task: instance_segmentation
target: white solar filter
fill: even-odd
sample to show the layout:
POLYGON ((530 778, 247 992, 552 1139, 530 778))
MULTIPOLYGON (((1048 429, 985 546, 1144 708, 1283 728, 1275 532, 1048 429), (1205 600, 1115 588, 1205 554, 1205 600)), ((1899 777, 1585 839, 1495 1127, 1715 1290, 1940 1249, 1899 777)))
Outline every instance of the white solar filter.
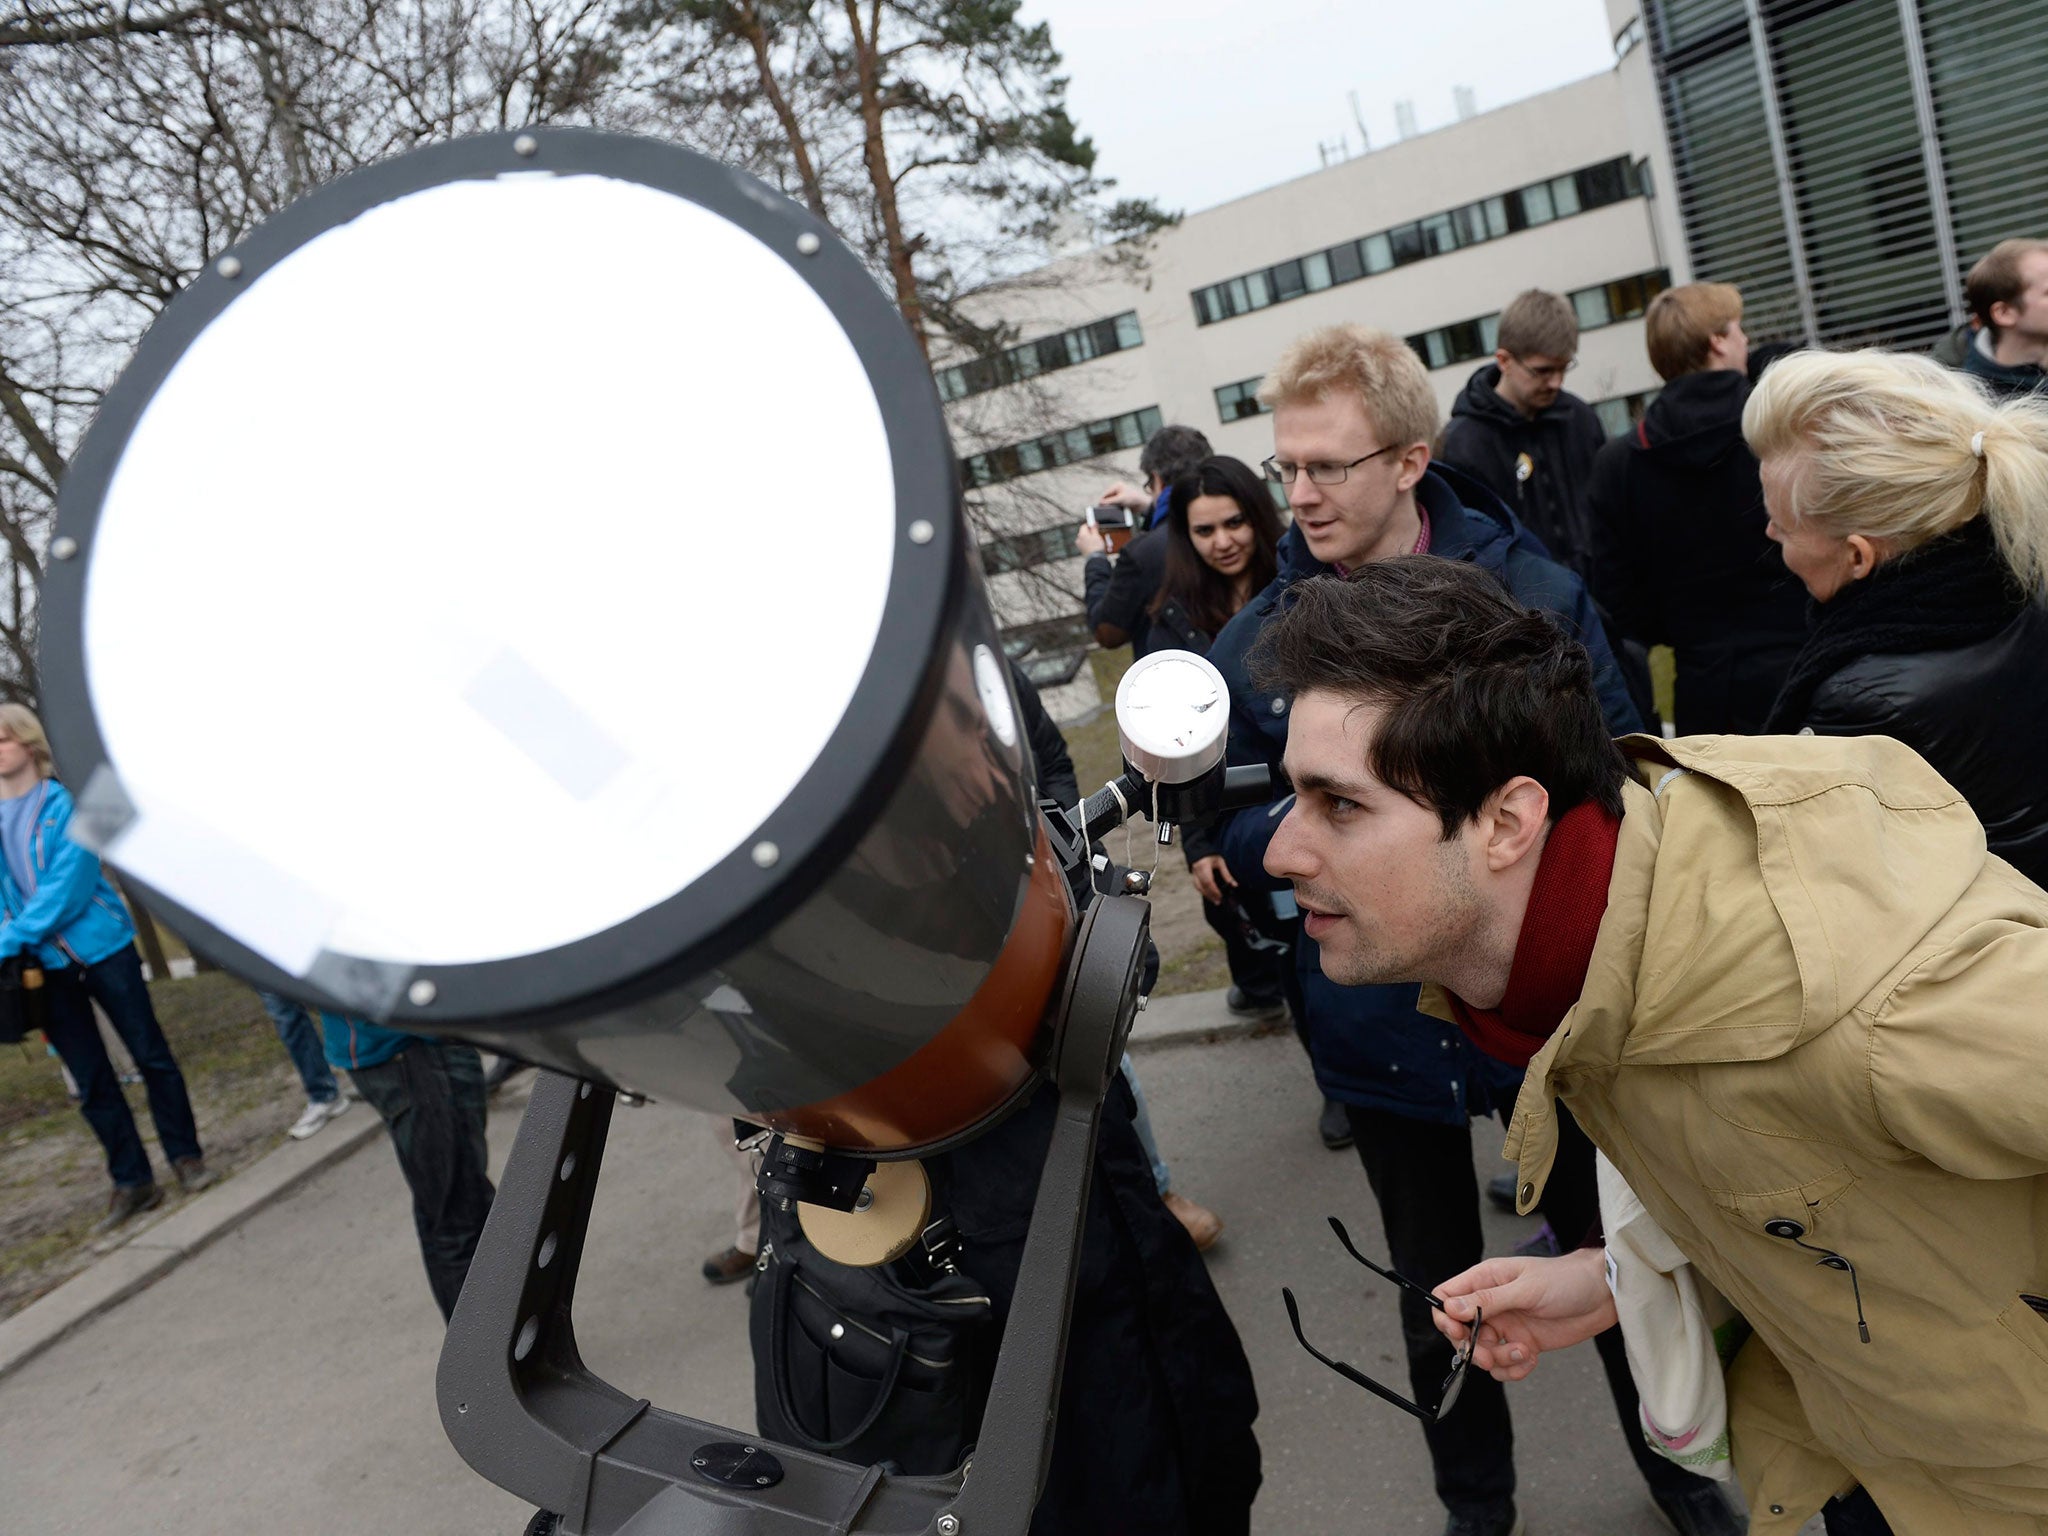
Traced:
POLYGON ((832 312, 781 253, 682 196, 601 174, 516 174, 436 185, 372 207, 257 272, 176 361, 133 429, 101 505, 82 617, 92 711, 136 818, 118 842, 118 863, 295 975, 322 949, 410 965, 479 963, 543 951, 599 933, 680 892, 735 849, 791 793, 839 725, 874 650, 894 561, 896 506, 888 438, 867 370, 832 312))

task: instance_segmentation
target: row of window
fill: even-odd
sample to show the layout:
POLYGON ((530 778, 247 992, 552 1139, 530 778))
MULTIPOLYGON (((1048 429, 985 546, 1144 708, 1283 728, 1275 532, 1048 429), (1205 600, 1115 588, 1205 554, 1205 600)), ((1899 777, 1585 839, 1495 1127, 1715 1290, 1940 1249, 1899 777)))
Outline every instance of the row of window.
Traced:
MULTIPOLYGON (((1668 272, 1658 270, 1569 293, 1582 332, 1643 315, 1650 301, 1669 284, 1668 272)), ((1490 355, 1497 349, 1498 312, 1405 338, 1432 370, 1490 355)), ((1213 392, 1220 421, 1227 423, 1266 413, 1256 394, 1263 375, 1218 387, 1213 392)))
MULTIPOLYGON (((1653 298, 1670 284, 1668 271, 1658 270, 1579 290, 1567 295, 1574 308, 1582 332, 1642 316, 1653 298)), ((1407 337, 1407 342, 1433 370, 1492 355, 1497 348, 1498 312, 1407 337)))
POLYGON ((1143 344, 1142 331, 1135 311, 1105 319, 938 370, 935 376, 942 401, 951 402, 1143 344))
POLYGON ((1038 471, 1141 446, 1164 422, 1158 406, 1148 407, 1084 424, 1022 443, 971 456, 961 461, 963 481, 970 488, 984 487, 1038 471))
POLYGON ((1643 194, 1647 168, 1623 157, 1584 168, 1196 290, 1191 295, 1198 325, 1206 325, 1414 262, 1643 194))

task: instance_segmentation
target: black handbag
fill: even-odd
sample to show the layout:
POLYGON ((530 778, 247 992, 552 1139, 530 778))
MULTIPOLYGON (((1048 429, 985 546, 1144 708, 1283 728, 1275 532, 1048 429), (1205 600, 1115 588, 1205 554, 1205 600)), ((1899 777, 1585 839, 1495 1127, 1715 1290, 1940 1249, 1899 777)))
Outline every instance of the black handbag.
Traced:
POLYGON ((29 954, 18 953, 0 962, 0 1044, 14 1044, 25 1040, 31 1032, 48 1029, 48 1001, 44 972, 39 961, 29 954))
POLYGON ((830 1262, 812 1247, 795 1221, 783 1219, 761 1251, 750 1316, 758 1428, 768 1438, 859 1465, 888 1463, 905 1475, 934 1475, 954 1471, 972 1450, 993 1370, 992 1301, 983 1288, 955 1268, 946 1254, 949 1223, 936 1223, 924 1249, 889 1264, 857 1268, 830 1262))

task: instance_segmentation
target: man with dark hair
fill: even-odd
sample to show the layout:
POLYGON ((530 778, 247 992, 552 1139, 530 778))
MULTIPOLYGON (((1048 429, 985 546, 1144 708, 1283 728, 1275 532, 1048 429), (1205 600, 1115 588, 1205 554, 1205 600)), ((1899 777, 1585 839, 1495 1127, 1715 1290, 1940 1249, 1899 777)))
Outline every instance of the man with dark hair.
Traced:
POLYGON ((1138 516, 1141 530, 1112 563, 1104 537, 1093 525, 1082 525, 1076 544, 1089 556, 1083 570, 1086 613, 1099 643, 1110 650, 1129 643, 1138 657, 1153 649, 1148 608, 1158 588, 1166 559, 1167 539, 1152 532, 1166 516, 1169 489, 1174 479, 1197 468, 1213 451, 1201 431, 1181 425, 1165 425, 1150 436, 1140 457, 1143 490, 1118 480, 1098 497, 1098 505, 1120 505, 1138 516))
POLYGON ((1454 405, 1436 457, 1475 478, 1514 509, 1552 557, 1586 577, 1591 556, 1585 490, 1594 459, 1607 437, 1592 406, 1563 388, 1566 374, 1575 364, 1580 330, 1571 303, 1558 294, 1532 288, 1514 298, 1500 315, 1494 360, 1473 373, 1454 405))
POLYGON ((1645 321, 1650 359, 1667 383, 1634 430, 1606 444, 1595 460, 1588 489, 1593 541, 1591 583, 1615 633, 1643 647, 1669 644, 1676 654, 1675 716, 1680 735, 1758 731, 1805 635, 1806 595, 1769 541, 1757 460, 1742 437, 1742 414, 1750 392, 1748 339, 1742 330, 1742 294, 1731 285, 1700 283, 1670 288, 1653 299, 1645 321))
MULTIPOLYGON (((1231 688, 1230 761, 1279 765, 1293 735, 1292 696, 1255 682, 1246 656, 1295 596, 1319 588, 1326 573, 1370 571, 1380 562, 1422 552, 1428 567, 1471 571, 1503 593, 1503 602, 1549 612, 1592 651, 1601 708, 1616 731, 1636 728, 1637 718, 1580 579, 1540 553, 1509 509, 1477 483, 1429 460, 1439 415, 1426 370, 1404 341, 1352 324, 1312 332, 1288 348, 1265 378, 1260 398, 1271 407, 1275 450, 1265 469, 1289 486, 1295 524, 1280 544, 1281 574, 1224 628, 1209 655, 1231 688)), ((1319 1087, 1345 1109, 1397 1271, 1425 1285, 1467 1268, 1483 1253, 1469 1119, 1504 1108, 1520 1086, 1519 1071, 1481 1056, 1451 1026, 1418 1013, 1414 985, 1353 988, 1326 973, 1313 920, 1296 947, 1309 1047, 1319 1087)), ((1474 1380, 1452 1417, 1423 1425, 1450 1536, 1506 1536, 1520 1529, 1506 1396, 1490 1381, 1474 1380)), ((1630 1436, 1658 1499, 1688 1533, 1734 1531, 1710 1486, 1642 1449, 1625 1368, 1616 1382, 1630 1436)), ((1216 842, 1238 882, 1260 883, 1267 842, 1290 803, 1284 798, 1220 822, 1216 842)), ((1403 1303, 1403 1331, 1417 1396, 1437 1391, 1449 1367, 1450 1353, 1416 1304, 1403 1303)), ((1590 1216, 1553 1210, 1549 1219, 1562 1231, 1590 1216)), ((1428 646, 1433 631, 1409 637, 1428 646)))
POLYGON ((1983 380, 2000 399, 2048 392, 2048 240, 2010 239, 2000 242, 1970 270, 1964 292, 1978 331, 1962 358, 1962 370, 1983 380))
MULTIPOLYGON (((1524 1211, 1550 1202, 1588 1135, 1681 1255, 1755 1330, 1726 1374, 1727 1421, 1756 1536, 1791 1536, 1818 1510, 1831 1532, 2039 1533, 2048 1517, 2048 1302, 2039 1213, 2048 1207, 2048 1118, 2040 1112, 2039 1063, 2048 1044, 2048 894, 1987 852, 1983 830, 1960 795, 1903 745, 1883 737, 1608 739, 1584 649, 1468 568, 1403 558, 1315 584, 1270 629, 1260 657, 1267 682, 1293 700, 1285 763, 1298 795, 1266 852, 1270 872, 1291 882, 1330 978, 1358 986, 1422 980, 1425 1004, 1491 1057, 1527 1070, 1508 1140, 1524 1211)), ((1592 1240, 1560 1259, 1495 1259, 1433 1282, 1454 1340, 1482 1313, 1475 1363, 1502 1381, 1526 1376, 1542 1351, 1612 1333, 1619 1291, 1670 1282, 1661 1271, 1603 1254, 1592 1240)), ((1719 1382, 1721 1372, 1661 1341, 1644 1356, 1719 1382)))

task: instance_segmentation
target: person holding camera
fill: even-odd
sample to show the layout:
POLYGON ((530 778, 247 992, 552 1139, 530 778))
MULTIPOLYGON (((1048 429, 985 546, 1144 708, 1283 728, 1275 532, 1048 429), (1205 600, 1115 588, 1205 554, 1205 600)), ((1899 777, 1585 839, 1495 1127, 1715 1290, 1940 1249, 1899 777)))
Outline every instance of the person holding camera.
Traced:
POLYGON ((113 1185, 106 1213, 92 1229, 97 1235, 111 1230, 163 1201, 149 1159, 91 1010, 97 1001, 141 1072, 162 1152, 187 1192, 202 1190, 217 1180, 205 1164, 187 1087, 152 1007, 127 911, 93 853, 69 837, 72 797, 55 778, 47 737, 34 713, 18 703, 0 705, 0 905, 0 958, 23 953, 41 963, 49 999, 46 1035, 79 1089, 81 1112, 103 1144, 113 1185))
POLYGON ((1166 425, 1154 433, 1144 447, 1140 461, 1143 489, 1115 481, 1098 499, 1101 506, 1128 511, 1138 532, 1111 562, 1112 540, 1094 516, 1077 532, 1076 545, 1088 557, 1083 574, 1086 614, 1098 642, 1108 650, 1130 644, 1137 658, 1160 646, 1152 638, 1148 609, 1160 584, 1166 557, 1166 542, 1156 536, 1156 528, 1165 518, 1168 487, 1175 479, 1199 466, 1212 452, 1204 434, 1187 426, 1166 425))

